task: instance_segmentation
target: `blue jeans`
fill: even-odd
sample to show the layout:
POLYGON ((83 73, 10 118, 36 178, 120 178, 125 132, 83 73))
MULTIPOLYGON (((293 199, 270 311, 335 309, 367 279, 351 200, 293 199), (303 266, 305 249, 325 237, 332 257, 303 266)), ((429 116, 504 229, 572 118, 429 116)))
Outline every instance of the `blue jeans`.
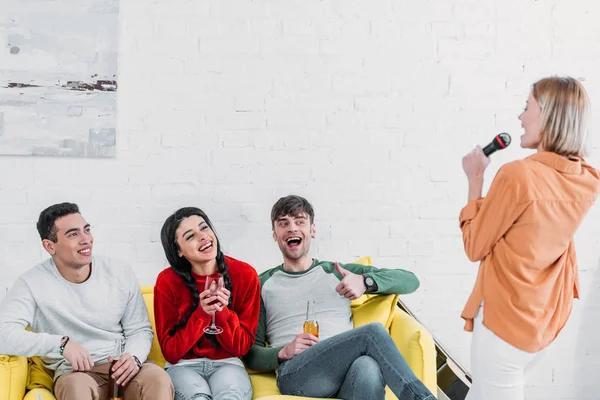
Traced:
POLYGON ((175 391, 175 400, 251 400, 252 396, 252 388, 249 376, 244 367, 220 361, 201 361, 196 364, 168 367, 167 372, 172 380, 175 391))
POLYGON ((278 369, 277 384, 282 394, 312 397, 337 397, 346 400, 381 400, 385 398, 385 388, 386 384, 400 400, 435 400, 434 396, 414 374, 397 348, 387 330, 380 323, 372 323, 340 334, 322 341, 283 363, 278 369))

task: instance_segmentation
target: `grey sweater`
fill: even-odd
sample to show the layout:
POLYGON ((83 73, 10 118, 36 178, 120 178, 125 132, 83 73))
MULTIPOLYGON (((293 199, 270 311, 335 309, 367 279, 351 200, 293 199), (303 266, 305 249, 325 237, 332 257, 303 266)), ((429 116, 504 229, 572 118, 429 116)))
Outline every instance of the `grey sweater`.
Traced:
MULTIPOLYGON (((339 295, 334 289, 343 277, 336 271, 334 262, 314 260, 310 269, 303 272, 286 272, 281 265, 264 272, 259 277, 261 285, 261 306, 255 343, 245 358, 246 364, 249 368, 266 371, 275 370, 279 367, 278 353, 280 349, 292 341, 295 336, 303 332, 303 323, 306 318, 306 300, 316 300, 316 315, 319 325, 319 339, 323 340, 353 328, 350 300, 339 295)), ((411 272, 400 269, 383 269, 357 264, 340 264, 341 267, 355 274, 369 274, 377 284, 377 294, 406 294, 414 292, 419 286, 419 279, 411 272)))
POLYGON ((116 338, 125 341, 124 352, 137 356, 141 362, 145 361, 151 347, 153 335, 146 307, 135 274, 126 264, 94 256, 89 280, 79 284, 71 283, 63 278, 52 259, 46 260, 22 275, 15 283, 0 306, 0 354, 27 356, 40 356, 45 366, 55 372, 54 379, 73 368, 59 353, 61 338, 67 336, 88 350, 95 364, 105 363, 113 348, 116 338), (29 326, 31 331, 24 330, 29 326))

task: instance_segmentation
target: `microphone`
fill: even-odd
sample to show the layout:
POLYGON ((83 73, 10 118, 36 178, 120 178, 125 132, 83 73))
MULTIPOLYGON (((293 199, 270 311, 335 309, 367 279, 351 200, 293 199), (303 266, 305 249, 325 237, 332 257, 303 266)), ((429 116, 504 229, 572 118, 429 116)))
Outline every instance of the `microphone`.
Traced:
POLYGON ((511 136, 507 133, 501 133, 496 135, 492 141, 487 145, 483 148, 483 152, 486 157, 488 157, 492 154, 498 150, 502 150, 509 146, 511 142, 511 136))

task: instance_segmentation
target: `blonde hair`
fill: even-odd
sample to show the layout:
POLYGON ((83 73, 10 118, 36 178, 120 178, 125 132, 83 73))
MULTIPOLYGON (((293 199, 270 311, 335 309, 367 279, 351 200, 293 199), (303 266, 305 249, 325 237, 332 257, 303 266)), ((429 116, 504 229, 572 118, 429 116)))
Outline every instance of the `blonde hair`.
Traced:
POLYGON ((564 156, 575 156, 582 157, 586 154, 587 126, 589 111, 589 98, 580 81, 570 77, 550 77, 539 80, 532 85, 532 95, 541 108, 541 128, 540 135, 542 148, 546 151, 554 152, 564 156))

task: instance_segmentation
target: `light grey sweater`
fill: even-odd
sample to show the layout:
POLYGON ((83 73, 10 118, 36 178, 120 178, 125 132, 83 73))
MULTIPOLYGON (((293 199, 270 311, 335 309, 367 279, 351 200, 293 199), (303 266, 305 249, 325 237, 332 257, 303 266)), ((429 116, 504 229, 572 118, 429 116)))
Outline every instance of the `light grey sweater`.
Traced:
MULTIPOLYGON (((308 271, 298 272, 285 271, 282 265, 261 273, 259 277, 261 285, 261 305, 255 343, 245 358, 246 364, 249 368, 264 371, 277 370, 279 366, 278 352, 284 346, 291 342, 296 335, 303 332, 303 324, 306 318, 306 300, 316 300, 316 316, 319 326, 319 339, 323 340, 352 329, 353 325, 350 300, 337 294, 335 288, 343 278, 337 271, 333 262, 315 260, 308 271)), ((373 278, 377 286, 376 294, 406 294, 414 292, 419 286, 419 279, 411 272, 400 269, 383 269, 357 264, 340 264, 341 267, 353 273, 361 275, 366 274, 373 278)))
POLYGON ((91 275, 88 280, 79 284, 72 283, 62 278, 52 258, 48 259, 22 275, 15 283, 0 306, 0 354, 27 356, 40 356, 45 366, 55 372, 54 379, 73 368, 59 353, 61 338, 66 335, 89 351, 95 364, 105 363, 112 352, 116 338, 125 341, 124 352, 137 356, 141 362, 145 361, 152 345, 153 333, 137 279, 130 267, 120 262, 93 256, 91 275), (31 331, 24 330, 29 326, 31 331))

